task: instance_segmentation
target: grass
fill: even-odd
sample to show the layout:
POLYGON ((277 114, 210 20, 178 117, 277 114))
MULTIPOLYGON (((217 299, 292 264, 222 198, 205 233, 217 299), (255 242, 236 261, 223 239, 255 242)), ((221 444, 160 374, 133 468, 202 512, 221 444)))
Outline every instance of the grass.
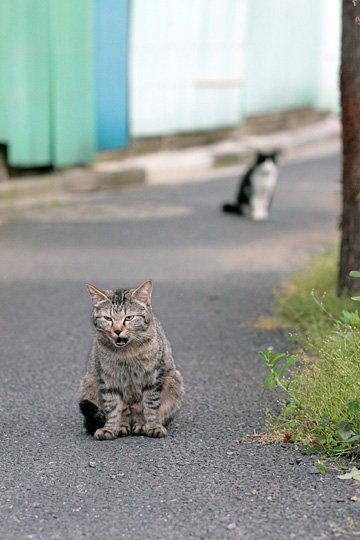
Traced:
POLYGON ((284 326, 289 324, 294 331, 295 340, 301 350, 295 355, 277 354, 271 350, 263 351, 260 355, 267 369, 267 376, 264 386, 264 391, 274 390, 280 388, 286 396, 279 415, 271 418, 268 427, 268 440, 291 442, 307 446, 328 455, 360 455, 360 317, 357 310, 358 304, 348 297, 340 298, 336 297, 336 285, 338 261, 335 253, 331 252, 315 259, 278 295, 279 314, 284 326))
POLYGON ((339 298, 336 294, 338 263, 338 256, 334 249, 327 253, 313 258, 307 266, 293 278, 284 290, 277 294, 277 300, 279 308, 279 314, 284 321, 299 332, 299 337, 302 343, 308 338, 321 338, 327 335, 335 320, 339 319, 343 310, 353 310, 356 304, 348 297, 339 298))

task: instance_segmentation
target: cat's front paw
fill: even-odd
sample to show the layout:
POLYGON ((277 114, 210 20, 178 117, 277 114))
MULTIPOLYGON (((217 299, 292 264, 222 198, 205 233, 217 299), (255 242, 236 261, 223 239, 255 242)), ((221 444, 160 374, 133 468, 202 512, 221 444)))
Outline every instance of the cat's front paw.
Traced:
POLYGON ((120 437, 124 437, 130 435, 131 431, 130 425, 128 424, 121 424, 119 427, 119 431, 118 436, 120 437))
POLYGON ((135 423, 132 427, 132 434, 135 435, 144 435, 145 433, 145 427, 143 424, 139 423, 135 423))
POLYGON ((148 437, 157 438, 165 437, 167 434, 167 429, 163 426, 156 426, 158 427, 151 428, 145 427, 144 434, 148 436, 148 437))
POLYGON ((100 428, 102 429, 97 429, 94 436, 96 440, 112 440, 116 438, 117 438, 118 434, 113 430, 105 428, 100 428))

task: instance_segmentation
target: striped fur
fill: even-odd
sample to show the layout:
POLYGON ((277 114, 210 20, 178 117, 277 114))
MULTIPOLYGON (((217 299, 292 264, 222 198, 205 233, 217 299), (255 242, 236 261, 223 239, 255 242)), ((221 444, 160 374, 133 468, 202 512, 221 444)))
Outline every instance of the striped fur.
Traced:
POLYGON ((151 306, 152 282, 148 280, 135 289, 104 290, 87 284, 93 305, 93 321, 96 331, 89 356, 86 373, 80 385, 80 409, 84 417, 85 428, 99 440, 110 439, 131 434, 155 437, 164 437, 167 433, 166 426, 180 407, 184 391, 182 377, 175 366, 170 345, 160 323, 153 313, 151 306))

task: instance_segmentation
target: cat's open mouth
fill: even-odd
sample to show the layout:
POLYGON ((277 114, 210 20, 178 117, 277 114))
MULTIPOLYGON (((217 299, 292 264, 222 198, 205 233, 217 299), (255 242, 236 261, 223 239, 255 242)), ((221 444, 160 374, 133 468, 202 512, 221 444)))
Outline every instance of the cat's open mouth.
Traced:
POLYGON ((120 347, 124 347, 127 344, 128 340, 128 338, 124 337, 118 337, 115 341, 116 346, 122 348, 120 347))

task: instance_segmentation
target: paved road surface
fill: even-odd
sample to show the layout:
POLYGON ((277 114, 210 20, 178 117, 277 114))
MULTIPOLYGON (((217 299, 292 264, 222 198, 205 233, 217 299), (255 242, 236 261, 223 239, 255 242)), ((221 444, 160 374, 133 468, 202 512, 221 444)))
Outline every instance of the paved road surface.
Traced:
POLYGON ((337 157, 283 167, 271 220, 265 223, 255 223, 220 214, 218 204, 233 194, 236 178, 184 185, 133 189, 115 194, 89 197, 81 203, 28 210, 0 229, 1 277, 1 413, 0 536, 3 540, 42 539, 171 539, 325 539, 334 537, 334 525, 345 530, 349 518, 357 516, 358 504, 349 500, 356 492, 355 485, 338 480, 335 473, 316 475, 315 458, 302 455, 290 445, 263 447, 233 444, 243 434, 264 429, 264 412, 257 401, 264 372, 256 352, 271 345, 282 351, 289 343, 281 331, 267 332, 253 326, 259 316, 271 312, 272 289, 288 271, 300 264, 306 253, 320 251, 322 243, 336 237, 339 165, 337 157), (173 344, 177 364, 184 376, 187 390, 185 403, 167 439, 130 438, 98 442, 84 432, 77 408, 77 388, 91 339, 90 308, 84 281, 105 287, 134 286, 150 276, 155 282, 154 307, 173 344))

